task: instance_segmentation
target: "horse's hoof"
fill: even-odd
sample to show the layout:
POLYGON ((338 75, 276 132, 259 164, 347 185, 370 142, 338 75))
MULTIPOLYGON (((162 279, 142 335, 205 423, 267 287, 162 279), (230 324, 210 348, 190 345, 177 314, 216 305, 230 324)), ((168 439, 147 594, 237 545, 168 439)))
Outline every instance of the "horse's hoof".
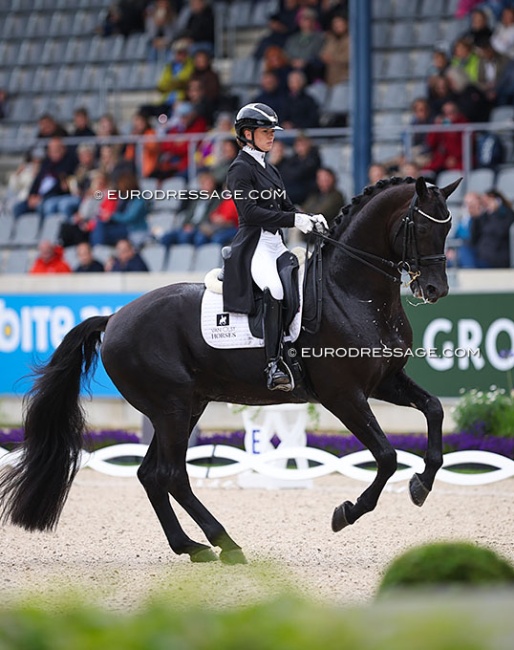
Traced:
POLYGON ((206 547, 190 554, 190 558, 192 562, 199 563, 218 561, 218 556, 210 547, 206 547))
POLYGON ((411 499, 414 504, 420 507, 423 505, 430 491, 425 486, 416 472, 412 477, 409 483, 409 490, 411 499))
POLYGON ((347 515, 348 508, 352 507, 354 505, 349 501, 345 501, 343 504, 335 508, 332 519, 332 528, 333 532, 338 532, 344 528, 350 525, 347 515))
POLYGON ((230 565, 243 564, 247 564, 247 561, 243 552, 239 547, 235 549, 227 550, 222 550, 220 554, 220 560, 225 564, 230 565))

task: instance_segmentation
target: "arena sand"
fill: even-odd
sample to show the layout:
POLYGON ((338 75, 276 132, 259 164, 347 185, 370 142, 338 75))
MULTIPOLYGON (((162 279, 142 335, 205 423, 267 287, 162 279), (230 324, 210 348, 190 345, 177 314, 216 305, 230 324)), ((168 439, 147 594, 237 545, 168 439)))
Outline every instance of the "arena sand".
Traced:
MULTIPOLYGON (((355 500, 366 484, 335 475, 315 480, 311 489, 243 489, 233 480, 193 482, 195 491, 243 548, 249 563, 242 566, 225 566, 219 562, 199 565, 172 553, 142 487, 136 479, 111 478, 86 468, 77 475, 57 530, 52 533, 30 533, 6 524, 0 528, 0 596, 3 603, 21 600, 29 594, 44 602, 62 601, 63 591, 116 611, 129 611, 168 591, 177 603, 190 602, 219 607, 231 607, 257 601, 292 589, 316 599, 342 605, 362 604, 373 600, 382 572, 395 555, 412 546, 435 540, 467 540, 490 547, 514 563, 514 478, 480 487, 460 487, 438 482, 422 509, 411 504, 405 482, 386 487, 376 510, 336 535, 329 528, 333 508, 346 499, 355 500)), ((188 533, 197 541, 204 541, 203 535, 179 507, 176 512, 188 533)))

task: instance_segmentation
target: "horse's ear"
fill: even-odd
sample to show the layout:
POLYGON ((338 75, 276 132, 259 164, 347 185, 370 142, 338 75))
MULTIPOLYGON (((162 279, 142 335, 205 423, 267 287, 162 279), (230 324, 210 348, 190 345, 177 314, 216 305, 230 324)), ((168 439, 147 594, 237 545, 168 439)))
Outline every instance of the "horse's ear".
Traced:
POLYGON ((440 189, 441 192, 445 198, 446 199, 455 191, 463 179, 462 177, 445 187, 440 189))
POLYGON ((428 189, 424 178, 419 176, 416 180, 416 186, 415 184, 416 192, 417 196, 421 199, 427 197, 428 193, 428 189))

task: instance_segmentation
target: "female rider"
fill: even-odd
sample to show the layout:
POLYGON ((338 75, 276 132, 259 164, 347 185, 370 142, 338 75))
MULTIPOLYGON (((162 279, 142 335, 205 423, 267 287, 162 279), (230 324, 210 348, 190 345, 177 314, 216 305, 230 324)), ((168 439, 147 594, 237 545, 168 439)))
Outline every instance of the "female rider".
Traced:
POLYGON ((226 311, 249 314, 254 311, 254 299, 252 280, 263 292, 264 341, 267 364, 267 389, 289 391, 294 389, 294 382, 288 367, 281 358, 283 330, 282 323, 282 304, 284 293, 277 267, 277 259, 287 251, 280 228, 297 226, 303 233, 311 232, 317 223, 319 228, 328 227, 324 215, 309 215, 298 212, 286 193, 283 181, 277 169, 265 160, 265 155, 272 147, 276 130, 280 128, 277 115, 269 106, 260 103, 246 104, 237 114, 235 124, 236 138, 241 150, 229 169, 227 177, 227 186, 231 193, 238 211, 239 227, 231 246, 230 258, 226 259, 223 287, 224 307, 226 311))

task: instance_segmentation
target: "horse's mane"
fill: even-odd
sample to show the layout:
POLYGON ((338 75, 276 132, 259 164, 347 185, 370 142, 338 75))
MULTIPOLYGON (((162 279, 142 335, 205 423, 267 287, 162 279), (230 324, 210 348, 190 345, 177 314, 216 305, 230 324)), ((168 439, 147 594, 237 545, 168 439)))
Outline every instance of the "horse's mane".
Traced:
POLYGON ((354 215, 358 212, 373 198, 384 190, 393 186, 415 183, 415 179, 411 177, 401 178, 403 177, 391 177, 391 178, 379 180, 375 185, 366 186, 362 193, 353 197, 351 203, 342 207, 338 215, 335 219, 328 235, 334 234, 336 230, 344 230, 347 226, 354 215))

